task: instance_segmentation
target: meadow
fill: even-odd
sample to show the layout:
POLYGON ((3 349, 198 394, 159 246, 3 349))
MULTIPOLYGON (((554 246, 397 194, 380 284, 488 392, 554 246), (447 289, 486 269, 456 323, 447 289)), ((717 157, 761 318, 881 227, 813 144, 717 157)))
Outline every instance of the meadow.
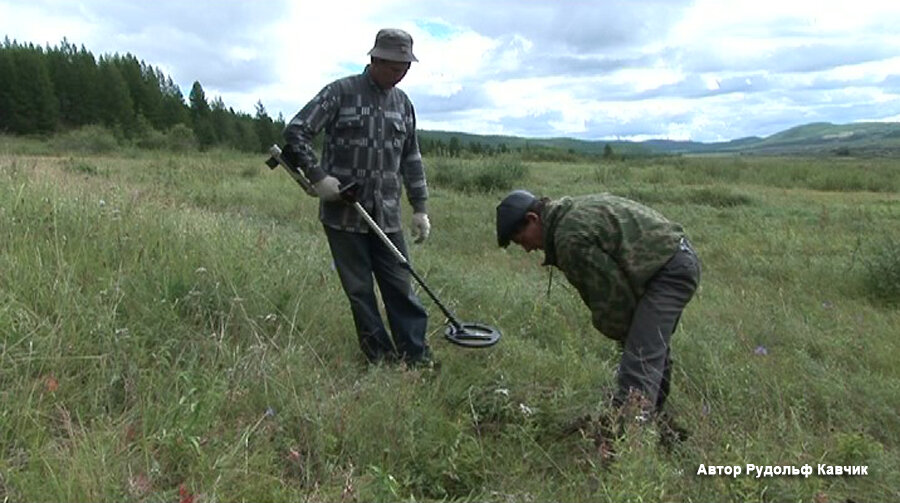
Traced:
POLYGON ((123 149, 101 153, 56 151, 40 142, 1 137, 0 142, 0 501, 493 501, 738 501, 855 502, 900 500, 900 253, 900 160, 887 158, 710 156, 560 163, 497 159, 425 159, 430 183, 431 239, 409 248, 414 267, 459 318, 493 324, 504 332, 500 343, 490 349, 466 350, 444 341, 442 313, 420 292, 431 318, 428 338, 440 366, 433 370, 364 364, 317 214, 317 201, 304 195, 285 172, 265 168, 262 157, 229 152, 169 153, 123 149), (654 427, 635 430, 617 443, 615 460, 604 460, 589 432, 569 427, 578 417, 603 412, 618 360, 618 346, 592 329, 589 313, 562 275, 540 267, 543 255, 496 247, 493 209, 509 188, 525 188, 550 197, 608 191, 645 202, 684 225, 703 262, 703 282, 672 341, 676 365, 670 408, 692 436, 671 450, 662 449, 654 427), (866 467, 866 474, 834 476, 818 473, 818 465, 866 467), (741 475, 706 475, 708 466, 741 466, 741 475), (812 475, 782 475, 780 467, 809 465, 812 475), (748 464, 780 469, 764 477, 745 473, 748 464))

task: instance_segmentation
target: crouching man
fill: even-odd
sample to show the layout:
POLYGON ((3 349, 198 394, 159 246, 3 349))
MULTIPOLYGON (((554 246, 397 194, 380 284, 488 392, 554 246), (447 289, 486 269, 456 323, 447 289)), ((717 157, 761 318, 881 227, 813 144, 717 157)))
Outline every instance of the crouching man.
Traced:
POLYGON ((527 251, 544 250, 545 264, 557 267, 577 290, 591 312, 593 326, 606 336, 620 342, 622 354, 617 376, 618 384, 613 403, 618 409, 627 404, 636 407, 639 419, 648 419, 661 412, 669 392, 672 373, 670 342, 682 313, 698 287, 701 274, 700 261, 680 225, 667 219, 656 211, 634 201, 608 194, 566 197, 555 200, 536 197, 526 190, 516 190, 507 195, 496 208, 496 224, 498 245, 505 248, 512 241, 527 251))

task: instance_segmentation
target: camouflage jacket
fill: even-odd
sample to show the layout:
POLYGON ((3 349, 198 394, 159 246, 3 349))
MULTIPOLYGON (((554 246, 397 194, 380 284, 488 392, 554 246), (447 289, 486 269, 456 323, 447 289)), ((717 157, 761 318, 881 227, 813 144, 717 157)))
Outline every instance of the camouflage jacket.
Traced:
MULTIPOLYGON (((410 203, 415 212, 424 212, 428 194, 424 170, 417 140, 415 110, 406 94, 397 87, 382 91, 371 78, 367 69, 363 73, 334 81, 325 87, 289 122, 284 131, 285 141, 299 152, 299 165, 311 182, 315 183, 329 175, 339 179, 342 184, 355 180, 360 184, 358 200, 385 232, 395 232, 401 230, 400 211, 401 182, 405 185, 410 203), (317 163, 311 140, 324 128, 325 134, 321 163, 317 163)), ((368 233, 368 227, 352 206, 339 202, 321 202, 320 219, 325 225, 342 230, 368 233)))
POLYGON ((623 340, 627 335, 636 304, 644 292, 645 284, 675 253, 684 234, 681 225, 670 221, 654 210, 630 200, 608 194, 600 194, 577 197, 565 197, 547 204, 542 213, 545 265, 557 266, 577 290, 585 304, 591 309, 593 326, 609 338, 623 340))

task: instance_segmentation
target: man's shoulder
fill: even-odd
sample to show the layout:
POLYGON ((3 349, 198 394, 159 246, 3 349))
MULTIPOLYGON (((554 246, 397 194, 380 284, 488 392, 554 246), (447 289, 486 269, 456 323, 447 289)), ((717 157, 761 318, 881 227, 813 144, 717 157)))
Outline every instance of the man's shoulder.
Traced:
POLYGON ((564 214, 567 221, 581 224, 586 221, 594 219, 598 213, 604 212, 607 208, 610 202, 609 193, 596 194, 566 197, 559 199, 565 209, 564 214))
POLYGON ((593 213, 590 208, 585 207, 578 198, 564 197, 554 202, 551 212, 548 216, 554 223, 552 230, 560 241, 578 241, 590 233, 586 231, 591 230, 593 219, 593 213))
POLYGON ((352 74, 333 81, 327 86, 344 90, 350 88, 354 89, 365 83, 365 74, 352 74))

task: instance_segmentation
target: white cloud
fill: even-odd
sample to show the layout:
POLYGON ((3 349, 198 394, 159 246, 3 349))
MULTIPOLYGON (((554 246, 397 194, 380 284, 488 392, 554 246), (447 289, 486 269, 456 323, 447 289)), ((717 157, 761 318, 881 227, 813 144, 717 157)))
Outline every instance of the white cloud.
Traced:
POLYGON ((427 94, 446 97, 457 93, 469 82, 474 79, 490 65, 488 55, 497 47, 498 42, 469 30, 454 31, 451 35, 435 36, 417 29, 410 31, 414 38, 414 52, 419 60, 410 71, 403 83, 403 88, 411 92, 415 91, 427 94))

